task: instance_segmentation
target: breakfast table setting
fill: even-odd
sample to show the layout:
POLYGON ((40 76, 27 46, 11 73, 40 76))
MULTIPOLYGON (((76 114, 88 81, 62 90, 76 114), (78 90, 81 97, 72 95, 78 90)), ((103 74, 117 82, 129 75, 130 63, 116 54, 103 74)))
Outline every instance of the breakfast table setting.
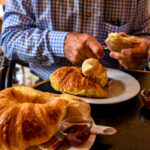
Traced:
MULTIPOLYGON (((101 99, 79 97, 90 104, 91 110, 91 115, 95 123, 94 124, 114 127, 118 131, 112 135, 97 135, 92 141, 90 148, 92 150, 100 149, 103 150, 140 150, 142 149, 147 150, 149 149, 150 129, 150 111, 148 107, 144 104, 143 100, 142 91, 150 88, 150 71, 138 70, 121 70, 109 68, 108 71, 108 75, 111 79, 110 88, 109 90, 110 94, 107 98, 101 99), (112 92, 115 93, 114 95, 110 93, 112 92), (119 91, 116 93, 113 91, 119 91), (119 88, 116 87, 119 86, 119 88)), ((50 89, 51 84, 49 80, 46 80, 34 85, 33 88, 42 91, 47 92, 51 92, 50 89)))
MULTIPOLYGON (((150 128, 150 70, 138 70, 118 68, 110 68, 103 66, 99 60, 94 58, 89 58, 83 61, 80 67, 74 66, 65 66, 57 68, 50 76, 48 80, 40 81, 31 87, 20 85, 11 87, 12 80, 9 78, 13 73, 14 64, 4 57, 0 70, 0 79, 1 77, 0 90, 0 149, 13 150, 17 149, 24 150, 105 150, 149 150, 150 128), (6 86, 9 88, 4 88, 6 86)), ((132 37, 130 39, 121 37, 122 44, 118 44, 118 49, 115 45, 107 43, 109 49, 114 49, 118 52, 122 49, 123 43, 128 43, 124 46, 130 47, 136 39, 132 37)), ((118 38, 118 33, 113 33, 109 40, 114 40, 117 35, 118 38)))

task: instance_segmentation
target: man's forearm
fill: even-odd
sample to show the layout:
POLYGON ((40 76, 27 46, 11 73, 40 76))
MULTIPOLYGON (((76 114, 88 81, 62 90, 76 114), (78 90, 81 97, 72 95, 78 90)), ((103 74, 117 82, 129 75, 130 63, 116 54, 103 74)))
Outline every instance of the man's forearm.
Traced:
POLYGON ((54 57, 64 57, 64 42, 67 32, 55 31, 53 31, 47 27, 43 28, 43 26, 38 24, 33 14, 34 12, 33 5, 30 0, 29 2, 28 0, 22 1, 16 0, 18 1, 9 0, 5 8, 5 12, 3 20, 3 26, 1 36, 1 43, 2 49, 7 57, 10 59, 20 59, 24 61, 29 62, 39 63, 44 66, 49 65, 57 61, 58 60, 54 57))
POLYGON ((47 30, 42 30, 34 28, 24 29, 17 28, 15 29, 13 28, 8 30, 4 28, 1 38, 2 48, 6 56, 10 59, 14 58, 15 59, 20 59, 24 61, 29 62, 39 63, 45 65, 49 65, 52 63, 54 63, 54 58, 55 56, 64 57, 64 40, 67 33, 65 32, 55 32, 47 30), (10 31, 11 29, 11 33, 10 31))

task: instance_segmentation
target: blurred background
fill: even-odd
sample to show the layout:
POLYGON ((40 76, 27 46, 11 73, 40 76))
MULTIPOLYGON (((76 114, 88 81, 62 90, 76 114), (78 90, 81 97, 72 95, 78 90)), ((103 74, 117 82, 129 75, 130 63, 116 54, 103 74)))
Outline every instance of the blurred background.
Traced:
MULTIPOLYGON (((29 68, 20 63, 21 64, 16 64, 16 68, 15 72, 13 76, 13 85, 21 85, 32 86, 34 85, 36 80, 38 80, 38 77, 37 77, 31 73, 29 68)), ((3 18, 4 12, 6 0, 0 0, 0 33, 1 31, 2 22, 3 18)), ((0 47, 0 56, 2 56, 2 51, 0 47)))

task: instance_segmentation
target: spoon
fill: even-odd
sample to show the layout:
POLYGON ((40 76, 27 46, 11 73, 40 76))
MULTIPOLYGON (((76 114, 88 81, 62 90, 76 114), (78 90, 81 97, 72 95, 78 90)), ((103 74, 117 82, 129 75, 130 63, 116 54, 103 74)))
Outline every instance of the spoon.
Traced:
POLYGON ((78 116, 74 116, 74 117, 67 118, 61 122, 61 124, 58 131, 57 131, 52 139, 48 142, 39 146, 39 147, 41 150, 50 149, 55 149, 59 147, 63 142, 64 141, 66 141, 69 145, 74 146, 78 146, 84 144, 88 139, 91 134, 104 135, 111 135, 116 133, 116 129, 112 127, 107 126, 103 126, 94 124, 94 123, 91 119, 78 116))
POLYGON ((60 136, 64 138, 72 145, 77 146, 75 145, 80 145, 86 142, 86 141, 89 137, 91 134, 104 135, 111 135, 115 133, 116 133, 116 129, 112 127, 99 125, 94 124, 93 121, 88 118, 86 118, 78 116, 74 116, 66 119, 61 123, 61 126, 58 134, 59 138, 60 136))

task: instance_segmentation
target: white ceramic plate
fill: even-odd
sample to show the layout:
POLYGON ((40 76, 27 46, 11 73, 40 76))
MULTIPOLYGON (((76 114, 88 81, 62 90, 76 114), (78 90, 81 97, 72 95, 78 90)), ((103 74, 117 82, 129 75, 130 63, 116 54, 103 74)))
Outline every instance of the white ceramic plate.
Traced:
MULTIPOLYGON (((92 134, 91 134, 88 139, 83 145, 77 146, 72 146, 68 148, 67 147, 63 147, 63 144, 62 147, 61 147, 57 150, 90 150, 90 149, 93 145, 95 141, 96 137, 96 135, 92 134)), ((95 125, 95 123, 93 119, 92 117, 91 119, 95 125)))
MULTIPOLYGON (((132 76, 125 72, 115 69, 108 68, 108 77, 112 79, 111 83, 109 87, 108 97, 106 98, 97 98, 99 99, 94 98, 90 98, 80 97, 82 99, 88 103, 95 104, 111 104, 118 103, 129 100, 130 99, 137 95, 140 90, 140 85, 138 81, 132 76)), ((80 96, 76 96, 78 97, 80 96)))
MULTIPOLYGON (((90 135, 89 139, 86 141, 87 142, 82 145, 74 147, 76 146, 72 146, 70 147, 67 145, 63 145, 63 144, 58 148, 56 149, 61 150, 90 150, 90 149, 94 143, 96 136, 97 135, 90 135)), ((44 148, 40 147, 42 148, 38 147, 32 147, 25 150, 49 150, 44 148)))
MULTIPOLYGON (((91 150, 90 149, 94 143, 96 136, 97 135, 90 135, 89 139, 86 141, 87 142, 82 145, 74 147, 74 146, 71 147, 66 150, 91 150)), ((65 150, 67 149, 63 149, 65 150)))
MULTIPOLYGON (((94 143, 96 138, 96 135, 90 135, 89 139, 86 141, 87 142, 82 145, 78 146, 74 147, 76 146, 71 146, 71 147, 67 145, 63 145, 63 144, 58 148, 56 149, 61 150, 90 150, 90 149, 94 143)), ((25 150, 49 150, 47 148, 37 147, 31 147, 27 149, 25 150)))

